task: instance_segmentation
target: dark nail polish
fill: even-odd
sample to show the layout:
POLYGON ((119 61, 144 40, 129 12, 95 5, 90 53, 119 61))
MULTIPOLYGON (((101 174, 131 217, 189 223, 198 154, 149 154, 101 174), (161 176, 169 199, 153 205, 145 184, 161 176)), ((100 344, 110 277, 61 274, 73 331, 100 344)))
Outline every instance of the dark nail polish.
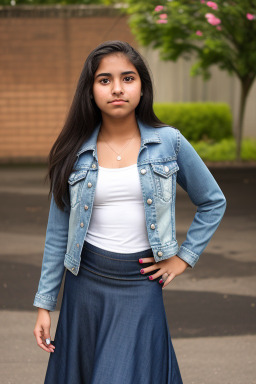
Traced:
POLYGON ((164 282, 163 281, 161 278, 159 281, 160 284, 164 282))
POLYGON ((154 278, 151 276, 149 276, 149 279, 152 280, 154 278))
POLYGON ((141 259, 139 259, 139 263, 143 263, 143 260, 141 259))
POLYGON ((144 274, 144 269, 142 269, 141 268, 140 273, 144 274))

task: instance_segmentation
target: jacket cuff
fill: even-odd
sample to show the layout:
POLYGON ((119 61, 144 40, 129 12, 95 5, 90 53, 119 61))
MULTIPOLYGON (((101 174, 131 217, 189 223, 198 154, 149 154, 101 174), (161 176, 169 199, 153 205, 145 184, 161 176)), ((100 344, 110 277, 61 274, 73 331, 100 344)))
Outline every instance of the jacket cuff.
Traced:
POLYGON ((34 306, 52 311, 54 311, 56 307, 57 303, 57 300, 53 300, 50 296, 45 295, 41 295, 37 293, 34 300, 33 305, 34 306))
POLYGON ((178 249, 177 256, 178 256, 183 260, 185 261, 193 268, 197 262, 199 258, 199 255, 196 254, 185 247, 184 246, 180 246, 179 251, 178 249))

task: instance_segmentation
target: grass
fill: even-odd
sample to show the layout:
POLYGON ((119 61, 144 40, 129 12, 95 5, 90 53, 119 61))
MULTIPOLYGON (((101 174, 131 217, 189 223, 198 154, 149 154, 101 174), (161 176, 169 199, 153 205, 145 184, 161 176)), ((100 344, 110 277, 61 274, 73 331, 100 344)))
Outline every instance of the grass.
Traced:
MULTIPOLYGON (((230 138, 228 139, 224 139, 218 142, 212 141, 208 141, 190 142, 197 152, 201 158, 205 161, 219 162, 222 161, 232 161, 236 160, 236 144, 234 138, 230 138)), ((242 144, 241 155, 241 159, 244 161, 256 161, 256 139, 250 139, 248 138, 243 140, 242 144)))

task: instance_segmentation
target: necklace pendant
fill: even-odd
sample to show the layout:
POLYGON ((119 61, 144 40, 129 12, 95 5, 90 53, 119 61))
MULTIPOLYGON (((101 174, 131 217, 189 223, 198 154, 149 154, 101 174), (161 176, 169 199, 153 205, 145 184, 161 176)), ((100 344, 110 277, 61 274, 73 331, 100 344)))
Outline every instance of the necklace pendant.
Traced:
POLYGON ((121 160, 121 156, 119 154, 117 157, 117 160, 121 161, 119 160, 121 160))

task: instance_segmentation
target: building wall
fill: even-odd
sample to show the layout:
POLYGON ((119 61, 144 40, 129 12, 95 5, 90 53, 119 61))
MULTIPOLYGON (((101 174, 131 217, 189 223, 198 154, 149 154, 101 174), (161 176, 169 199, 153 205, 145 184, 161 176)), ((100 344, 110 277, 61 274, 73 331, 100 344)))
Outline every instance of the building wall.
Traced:
POLYGON ((124 40, 137 47, 128 26, 126 17, 120 14, 120 10, 97 7, 66 7, 61 9, 57 7, 38 8, 18 7, 8 12, 0 11, 0 51, 0 161, 5 162, 9 161, 26 160, 40 161, 45 159, 63 124, 75 91, 78 79, 85 60, 90 51, 103 41, 115 39, 124 40))
MULTIPOLYGON (((140 51, 148 62, 152 71, 155 87, 155 101, 227 101, 236 117, 238 111, 239 91, 239 85, 237 80, 214 68, 212 79, 205 84, 200 77, 194 78, 189 77, 189 70, 191 63, 181 59, 176 62, 160 62, 157 51, 138 46, 130 31, 126 17, 119 10, 108 7, 94 6, 40 7, 18 7, 0 7, 0 162, 21 161, 44 161, 51 147, 62 127, 75 91, 76 85, 85 60, 90 51, 103 41, 115 39, 127 41, 140 51)), ((245 136, 256 136, 255 128, 256 114, 255 102, 256 98, 256 83, 249 96, 245 119, 245 136)))

